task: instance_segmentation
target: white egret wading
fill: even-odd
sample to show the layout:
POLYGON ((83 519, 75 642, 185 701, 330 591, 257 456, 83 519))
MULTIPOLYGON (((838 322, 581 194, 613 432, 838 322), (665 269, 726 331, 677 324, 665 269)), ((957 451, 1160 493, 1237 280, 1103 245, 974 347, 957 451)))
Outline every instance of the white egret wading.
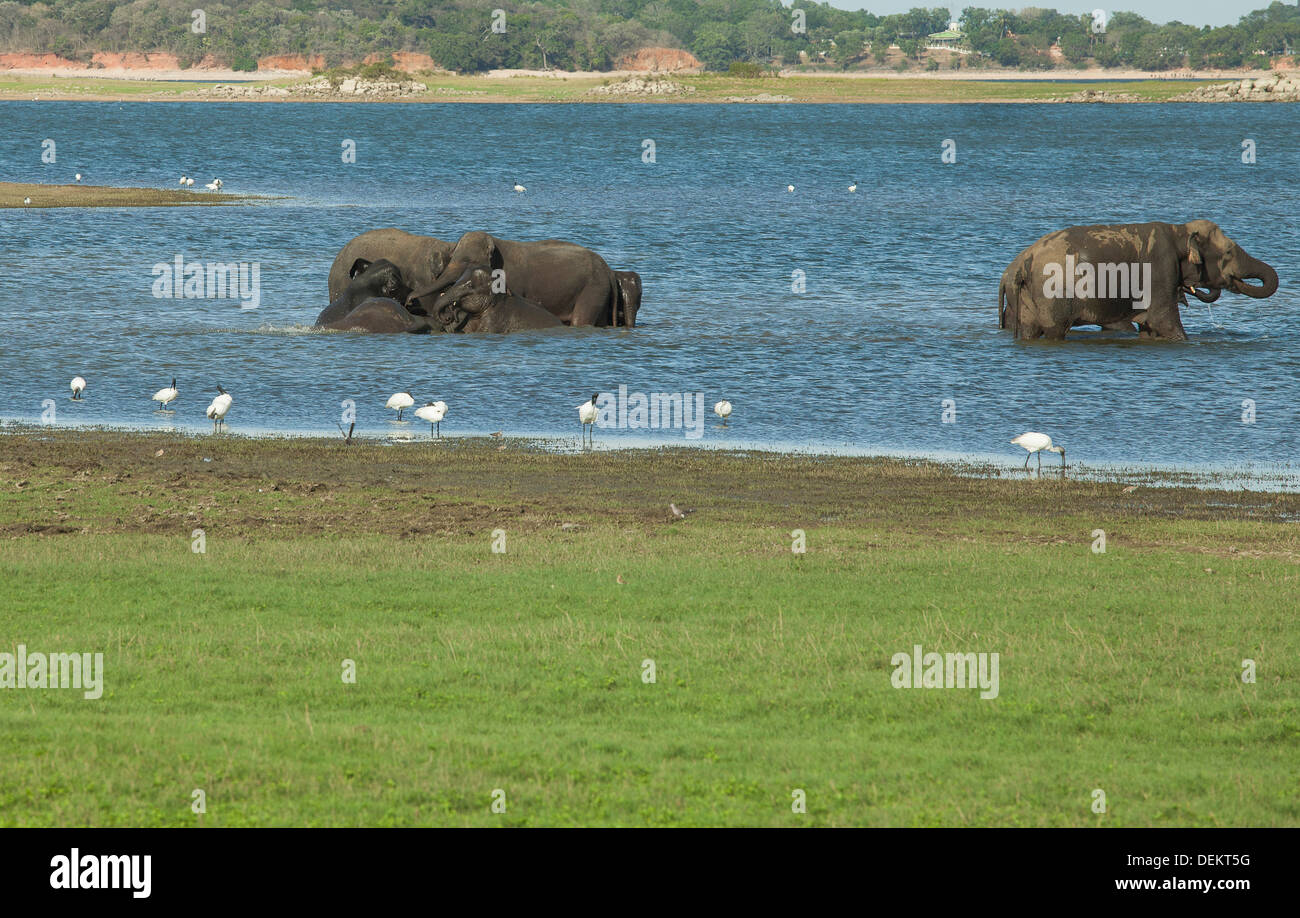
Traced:
POLYGON ((714 405, 714 413, 723 420, 722 426, 727 427, 727 420, 732 412, 733 408, 732 404, 727 400, 721 400, 714 405))
POLYGON ((392 394, 386 402, 386 408, 397 411, 398 415, 397 420, 401 421, 403 411, 415 404, 413 397, 408 390, 392 394))
POLYGON ((168 405, 178 397, 178 391, 176 387, 176 381, 174 377, 170 386, 160 389, 152 396, 152 400, 160 403, 159 411, 166 409, 168 405))
POLYGON ((73 400, 80 400, 86 387, 86 382, 84 378, 80 376, 76 376, 69 382, 73 400))
POLYGON ((234 399, 222 387, 218 386, 219 395, 212 400, 205 413, 208 418, 214 420, 214 433, 218 426, 224 424, 224 418, 230 409, 234 399))
POLYGON ((1028 451, 1025 467, 1027 471, 1030 457, 1037 454, 1038 458, 1038 468, 1041 472, 1041 455, 1043 451, 1059 453, 1062 458, 1062 468, 1065 468, 1065 447, 1053 444, 1051 437, 1045 434, 1036 432, 1026 432, 1011 440, 1010 443, 1020 446, 1028 451))
POLYGON ((596 406, 597 394, 593 394, 590 401, 580 404, 577 408, 580 421, 582 425, 584 437, 584 444, 589 441, 594 446, 594 425, 598 416, 598 410, 596 406))
POLYGON ((440 421, 445 418, 448 408, 446 403, 440 400, 435 402, 429 402, 414 411, 415 416, 421 419, 431 423, 431 433, 440 437, 440 421))

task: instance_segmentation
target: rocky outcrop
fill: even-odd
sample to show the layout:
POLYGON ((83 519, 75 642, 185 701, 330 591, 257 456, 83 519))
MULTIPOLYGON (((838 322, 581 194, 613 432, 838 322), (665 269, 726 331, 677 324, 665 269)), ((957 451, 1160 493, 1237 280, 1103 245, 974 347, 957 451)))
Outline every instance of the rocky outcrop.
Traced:
POLYGON ((336 86, 326 77, 319 77, 308 82, 285 87, 254 84, 217 84, 210 88, 199 90, 191 94, 206 97, 239 99, 276 98, 322 99, 329 98, 364 99, 390 99, 425 94, 429 89, 425 83, 414 81, 367 80, 354 78, 343 79, 336 86))
POLYGON ((650 96, 686 94, 696 92, 695 87, 658 77, 631 77, 620 81, 595 87, 586 92, 591 95, 620 96, 650 96))
POLYGON ((700 72, 704 65, 692 54, 683 50, 660 47, 646 47, 626 56, 618 63, 618 69, 630 71, 671 72, 700 72))
POLYGON ((1259 77, 1201 87, 1169 99, 1174 102, 1300 102, 1300 75, 1285 71, 1274 71, 1259 77))
POLYGON ((1086 89, 1068 96, 1051 98, 1043 101, 1051 103, 1135 103, 1144 101, 1140 96, 1131 93, 1111 92, 1100 90, 1086 89))
POLYGON ((781 103, 794 102, 793 97, 786 95, 766 93, 762 93, 752 96, 733 96, 725 97, 720 101, 728 103, 781 103))

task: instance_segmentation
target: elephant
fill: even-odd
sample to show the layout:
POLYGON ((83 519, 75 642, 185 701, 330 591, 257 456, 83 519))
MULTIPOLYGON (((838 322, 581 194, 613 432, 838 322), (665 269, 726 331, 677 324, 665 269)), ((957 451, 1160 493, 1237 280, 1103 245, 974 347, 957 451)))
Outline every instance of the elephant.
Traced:
POLYGON ((397 266, 406 282, 413 289, 422 289, 432 285, 434 280, 443 272, 454 245, 431 236, 415 235, 396 228, 369 230, 349 241, 336 256, 329 273, 328 290, 330 301, 334 301, 348 285, 353 274, 352 267, 359 258, 368 261, 386 260, 397 266))
POLYGON ((614 318, 613 325, 618 326, 634 327, 636 323, 636 317, 641 304, 642 290, 642 282, 639 274, 632 271, 614 271, 619 289, 619 313, 614 318))
POLYGON ((364 258, 356 258, 347 271, 347 282, 343 289, 317 317, 315 325, 325 327, 336 327, 334 323, 349 315, 353 310, 371 298, 387 298, 404 304, 411 291, 398 266, 386 259, 371 261, 364 258))
POLYGON ((538 305, 509 291, 493 292, 493 275, 486 268, 474 268, 465 272, 454 285, 445 289, 432 306, 432 314, 446 332, 463 332, 506 333, 529 330, 563 327, 561 320, 538 305))
POLYGON ((457 242, 441 275, 428 286, 413 284, 417 291, 407 301, 412 312, 427 311, 442 292, 459 283, 468 271, 479 268, 504 272, 505 282, 513 293, 542 307, 569 326, 597 326, 614 324, 620 296, 619 280, 603 258, 591 250, 575 244, 558 240, 519 242, 502 239, 477 231, 464 234, 457 242))
POLYGON ((423 334, 442 330, 436 327, 427 316, 412 315, 401 302, 385 297, 371 297, 361 303, 345 315, 326 323, 317 323, 322 327, 338 330, 353 331, 365 331, 375 333, 402 333, 423 334))
MULTIPOLYGON (((1027 260, 1032 247, 1023 250, 1003 272, 999 289, 999 328, 1006 328, 1008 313, 1018 310, 1018 296, 1020 285, 1028 279, 1027 260)), ((1101 325, 1102 329, 1122 331, 1134 331, 1136 322, 1139 330, 1145 331, 1145 311, 1138 312, 1134 310, 1127 316, 1101 325)), ((1070 327, 1076 327, 1095 323, 1076 319, 1070 327)), ((1186 305, 1185 298, 1180 297, 1181 305, 1186 305)))
POLYGON ((1182 224, 1154 223, 1071 227, 1048 234, 1023 251, 1004 272, 999 293, 1000 322, 1020 338, 1061 338, 1076 324, 1096 324, 1111 328, 1139 326, 1141 336, 1186 340, 1178 308, 1189 292, 1204 302, 1214 302, 1224 289, 1259 299, 1273 295, 1279 286, 1275 269, 1249 255, 1210 220, 1195 220, 1182 224))

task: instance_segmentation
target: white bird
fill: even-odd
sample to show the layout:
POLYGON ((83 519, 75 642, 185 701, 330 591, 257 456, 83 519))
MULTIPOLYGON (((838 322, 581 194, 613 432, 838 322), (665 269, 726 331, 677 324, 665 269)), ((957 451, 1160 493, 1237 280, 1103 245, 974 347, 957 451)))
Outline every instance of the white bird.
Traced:
POLYGON ((732 412, 732 404, 727 400, 721 400, 714 405, 714 413, 723 420, 722 426, 727 426, 727 420, 732 412))
POLYGON ((429 402, 414 411, 415 416, 423 420, 430 422, 436 434, 440 438, 440 421, 445 418, 448 408, 446 403, 440 400, 435 402, 429 402))
POLYGON ((23 201, 24 205, 30 205, 31 201, 30 197, 25 197, 23 201))
POLYGON ((1036 432, 1026 432, 1011 440, 1010 443, 1020 446, 1028 451, 1025 466, 1027 471, 1030 456, 1038 454, 1038 468, 1041 472, 1041 452, 1046 451, 1058 453, 1062 456, 1062 468, 1065 468, 1065 450, 1063 446, 1054 445, 1051 437, 1045 434, 1036 432))
POLYGON ((415 404, 413 397, 408 390, 392 394, 386 402, 386 408, 398 411, 398 420, 402 420, 402 412, 415 404))
POLYGON ((513 187, 513 190, 517 193, 523 193, 527 190, 525 186, 518 182, 516 182, 513 187))
POLYGON ((598 416, 598 410, 596 406, 596 401, 599 394, 593 394, 592 399, 577 406, 580 422, 583 426, 584 436, 588 434, 589 428, 594 446, 594 425, 598 416))
POLYGON ((230 409, 234 398, 218 385, 219 395, 212 400, 205 413, 206 417, 214 421, 214 432, 218 425, 224 423, 223 419, 230 409))
POLYGON ((790 192, 794 192, 795 188, 792 184, 788 184, 790 185, 787 185, 787 191, 790 192))
POLYGON ((848 186, 848 191, 851 193, 856 193, 858 186, 857 180, 854 180, 853 183, 848 186))
POLYGON ((189 180, 187 176, 184 175, 183 174, 179 180, 178 184, 182 186, 186 185, 189 180))
POLYGON ((176 387, 176 381, 174 377, 170 386, 160 389, 152 396, 152 400, 156 401, 160 403, 160 410, 165 409, 167 405, 178 397, 178 391, 176 387))
POLYGON ((224 183, 219 178, 215 178, 211 183, 207 183, 205 186, 209 191, 219 192, 224 183))
POLYGON ((72 392, 72 399, 76 400, 80 400, 82 393, 86 387, 86 382, 84 378, 80 376, 75 376, 70 382, 70 388, 72 392))
POLYGON ((76 183, 77 182, 81 182, 82 178, 82 174, 78 172, 75 176, 76 183))
POLYGON ((186 186, 192 186, 195 184, 195 180, 192 178, 186 178, 185 182, 186 186))

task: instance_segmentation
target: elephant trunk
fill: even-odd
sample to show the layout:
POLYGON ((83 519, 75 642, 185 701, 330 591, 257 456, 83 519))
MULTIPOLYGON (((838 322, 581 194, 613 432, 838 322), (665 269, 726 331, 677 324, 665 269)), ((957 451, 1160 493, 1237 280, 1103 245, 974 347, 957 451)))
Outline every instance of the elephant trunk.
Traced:
POLYGON ((1276 271, 1269 265, 1243 253, 1240 260, 1243 269, 1242 273, 1231 281, 1231 289, 1235 292, 1259 299, 1270 297, 1276 292, 1279 282, 1276 271), (1245 283, 1245 279, 1257 279, 1263 283, 1257 285, 1245 283))
POLYGON ((1199 300, 1206 303, 1212 303, 1218 300, 1222 292, 1222 288, 1208 288, 1208 292, 1203 293, 1194 286, 1189 286, 1185 289, 1199 300))

